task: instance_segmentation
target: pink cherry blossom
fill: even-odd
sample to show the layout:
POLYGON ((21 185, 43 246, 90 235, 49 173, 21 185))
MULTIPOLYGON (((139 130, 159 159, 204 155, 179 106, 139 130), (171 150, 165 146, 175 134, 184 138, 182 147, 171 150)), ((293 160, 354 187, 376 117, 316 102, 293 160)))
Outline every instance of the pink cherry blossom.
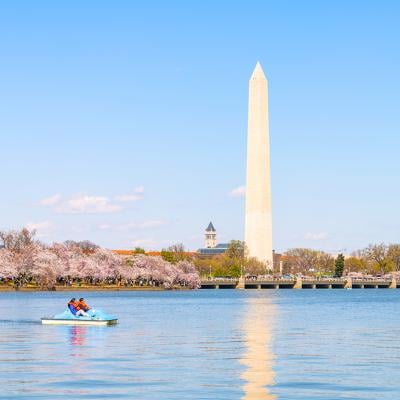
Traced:
POLYGON ((114 284, 150 286, 158 286, 170 289, 180 286, 195 288, 200 287, 200 278, 192 262, 186 260, 173 264, 158 256, 147 256, 143 254, 138 254, 127 260, 111 251, 94 245, 89 242, 80 242, 68 241, 63 244, 55 243, 50 246, 46 246, 33 240, 33 234, 28 231, 24 230, 20 232, 1 233, 4 237, 3 242, 7 244, 6 248, 0 249, 0 278, 13 281, 16 289, 28 283, 36 284, 42 288, 53 289, 58 284, 84 283, 89 284, 114 284))

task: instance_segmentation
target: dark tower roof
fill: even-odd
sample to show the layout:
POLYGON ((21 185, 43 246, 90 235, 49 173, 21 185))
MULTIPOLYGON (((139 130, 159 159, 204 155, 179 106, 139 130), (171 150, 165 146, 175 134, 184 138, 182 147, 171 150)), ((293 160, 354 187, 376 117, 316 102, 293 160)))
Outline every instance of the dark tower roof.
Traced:
POLYGON ((206 232, 216 232, 216 230, 213 225, 212 222, 210 222, 206 230, 206 232))

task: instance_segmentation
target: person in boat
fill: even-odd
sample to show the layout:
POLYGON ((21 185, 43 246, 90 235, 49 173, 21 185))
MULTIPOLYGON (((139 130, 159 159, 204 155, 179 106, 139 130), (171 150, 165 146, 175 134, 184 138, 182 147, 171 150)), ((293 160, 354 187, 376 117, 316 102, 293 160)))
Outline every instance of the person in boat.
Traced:
POLYGON ((97 313, 96 314, 96 310, 91 307, 86 303, 84 298, 80 298, 78 303, 80 308, 81 309, 85 311, 91 317, 95 317, 97 313))
POLYGON ((68 307, 72 314, 76 316, 89 316, 84 310, 80 308, 79 303, 75 298, 72 298, 68 303, 68 307))
POLYGON ((87 312, 92 308, 86 303, 84 298, 80 298, 78 304, 80 309, 81 309, 86 312, 87 312))

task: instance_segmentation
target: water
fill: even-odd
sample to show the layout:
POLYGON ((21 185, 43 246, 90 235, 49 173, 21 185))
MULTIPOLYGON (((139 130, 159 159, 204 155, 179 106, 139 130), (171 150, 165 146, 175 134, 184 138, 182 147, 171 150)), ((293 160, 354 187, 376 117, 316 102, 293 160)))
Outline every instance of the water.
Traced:
POLYGON ((400 399, 400 291, 392 290, 288 290, 272 291, 204 290, 188 292, 148 292, 86 293, 87 300, 93 305, 119 317, 120 324, 110 327, 43 326, 38 322, 40 317, 62 311, 72 293, 0 293, 0 399, 56 399, 60 398, 83 399, 214 399, 280 400, 306 399, 400 399))

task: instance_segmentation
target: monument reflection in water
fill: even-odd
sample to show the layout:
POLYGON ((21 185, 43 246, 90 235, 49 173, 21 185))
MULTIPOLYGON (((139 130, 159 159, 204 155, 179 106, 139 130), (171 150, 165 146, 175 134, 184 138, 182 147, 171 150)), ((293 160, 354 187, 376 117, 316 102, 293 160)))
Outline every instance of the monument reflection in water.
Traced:
POLYGON ((270 298, 252 298, 247 301, 243 330, 245 345, 245 351, 240 363, 246 367, 241 376, 245 382, 243 386, 244 395, 241 399, 248 400, 270 400, 278 398, 269 390, 274 383, 274 375, 273 366, 274 356, 272 352, 272 331, 276 307, 270 298))

